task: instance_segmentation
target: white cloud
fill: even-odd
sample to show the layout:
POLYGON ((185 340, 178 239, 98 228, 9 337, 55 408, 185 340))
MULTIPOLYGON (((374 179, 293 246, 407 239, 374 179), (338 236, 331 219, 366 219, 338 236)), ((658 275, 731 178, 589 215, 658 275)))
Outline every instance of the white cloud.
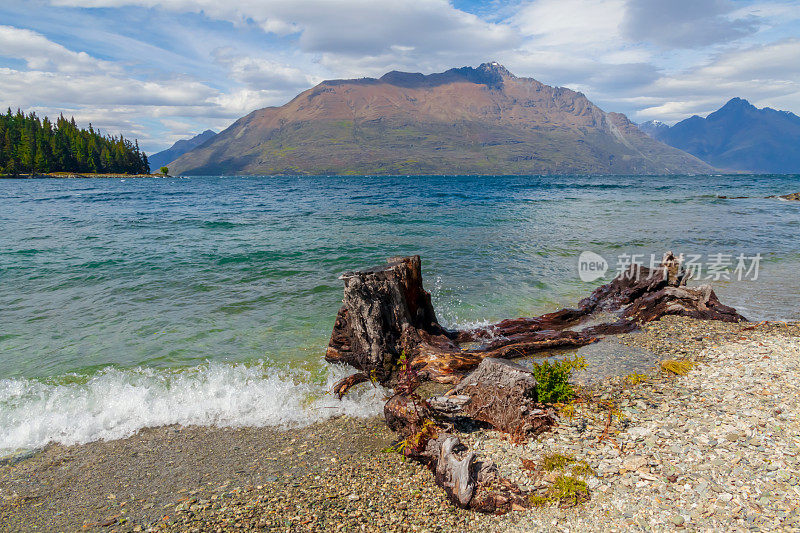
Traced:
POLYGON ((525 44, 506 56, 508 65, 515 73, 532 76, 546 83, 562 85, 586 92, 590 97, 625 88, 639 87, 658 78, 657 68, 651 64, 652 52, 646 47, 635 46, 625 40, 622 31, 627 5, 626 0, 536 0, 523 6, 512 22, 526 38, 525 44))
MULTIPOLYGON (((320 55, 324 66, 336 70, 337 75, 357 75, 361 73, 344 70, 356 65, 364 66, 366 57, 378 61, 390 56, 395 66, 413 69, 416 65, 431 64, 431 57, 455 59, 466 57, 471 64, 496 56, 500 51, 512 49, 522 43, 520 35, 508 24, 487 22, 474 15, 458 10, 445 0, 406 0, 402 2, 369 0, 312 0, 301 2, 290 0, 195 0, 51 0, 52 4, 61 6, 98 7, 142 6, 176 12, 201 13, 209 19, 227 21, 244 26, 253 23, 265 31, 279 35, 297 34, 296 47, 303 53, 320 55)), ((382 70, 387 65, 375 62, 367 68, 382 70)), ((437 69, 445 65, 436 62, 437 69)), ((447 67, 458 63, 446 62, 447 67)))
POLYGON ((78 52, 72 51, 59 44, 51 41, 41 34, 33 31, 4 25, 0 25, 0 56, 8 58, 24 60, 30 69, 52 72, 90 72, 99 70, 108 71, 118 70, 112 63, 99 60, 84 52, 78 52))
POLYGON ((258 90, 274 90, 272 91, 306 88, 321 82, 322 78, 310 75, 298 68, 277 61, 262 57, 256 57, 248 55, 236 55, 236 52, 230 49, 221 49, 214 52, 217 63, 227 68, 234 79, 245 84, 248 88, 258 90))
POLYGON ((785 0, 787 1, 769 2, 757 2, 749 4, 741 5, 729 14, 731 18, 738 19, 754 16, 764 21, 768 21, 772 23, 778 22, 782 23, 787 21, 796 20, 800 20, 800 0, 785 0))
POLYGON ((193 105, 210 99, 217 91, 197 82, 179 81, 171 84, 145 81, 105 74, 70 74, 57 72, 23 71, 0 67, 0 98, 5 101, 27 103, 31 105, 38 105, 42 102, 61 103, 73 105, 105 105, 174 106, 193 105))
POLYGON ((622 31, 629 40, 649 42, 664 48, 693 48, 734 41, 755 32, 759 28, 755 18, 749 15, 738 17, 733 15, 737 5, 728 0, 637 0, 628 2, 622 31))
POLYGON ((720 54, 704 65, 688 69, 677 74, 661 77, 642 92, 657 99, 650 105, 639 110, 635 116, 643 118, 657 118, 666 122, 680 120, 691 114, 705 114, 718 108, 729 99, 736 96, 743 97, 757 104, 792 110, 800 110, 800 39, 789 39, 775 43, 754 46, 741 50, 730 51, 720 54))
POLYGON ((588 47, 600 46, 603 50, 617 47, 620 36, 620 27, 623 21, 626 8, 626 0, 539 0, 524 6, 514 18, 514 23, 522 34, 533 37, 536 46, 557 47, 564 47, 571 50, 582 50, 588 47))
POLYGON ((271 91, 261 90, 243 89, 226 93, 222 93, 208 100, 217 106, 231 116, 238 118, 260 108, 284 103, 286 100, 284 93, 271 91))
POLYGON ((715 62, 698 70, 698 74, 732 80, 748 80, 797 81, 800 74, 800 39, 789 39, 780 42, 750 48, 721 55, 715 62))

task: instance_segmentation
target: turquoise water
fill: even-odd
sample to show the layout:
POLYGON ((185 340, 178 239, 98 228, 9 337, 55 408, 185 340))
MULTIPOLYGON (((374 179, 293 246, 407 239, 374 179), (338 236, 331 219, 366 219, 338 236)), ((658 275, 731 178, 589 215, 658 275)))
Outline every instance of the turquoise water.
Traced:
POLYGON ((124 436, 144 426, 166 423, 193 423, 226 425, 300 423, 340 413, 369 414, 379 409, 380 390, 365 390, 344 405, 323 394, 329 383, 346 372, 320 363, 342 295, 338 275, 345 270, 375 265, 391 255, 421 254, 426 285, 442 322, 455 326, 542 313, 573 303, 598 284, 611 278, 618 254, 659 254, 666 250, 700 254, 763 254, 758 280, 712 283, 722 299, 753 319, 800 319, 800 204, 762 197, 800 191, 800 176, 546 177, 219 177, 160 179, 0 180, 0 450, 38 446, 52 440, 69 443, 124 436), (577 256, 586 249, 603 255, 613 265, 605 278, 586 284, 577 277, 577 256), (736 200, 718 199, 718 195, 756 197, 736 200))

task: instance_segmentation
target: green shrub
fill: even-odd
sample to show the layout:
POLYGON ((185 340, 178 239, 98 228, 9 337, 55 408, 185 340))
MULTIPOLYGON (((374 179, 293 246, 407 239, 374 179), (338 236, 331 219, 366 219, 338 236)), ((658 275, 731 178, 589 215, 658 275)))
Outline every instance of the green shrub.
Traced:
POLYGON ((537 381, 537 401, 544 403, 558 403, 567 402, 571 400, 575 392, 569 381, 573 371, 585 368, 586 364, 583 357, 575 356, 574 358, 551 362, 545 361, 539 364, 535 364, 532 371, 537 381))
POLYGON ((544 455, 542 462, 542 469, 546 471, 562 470, 577 460, 571 455, 566 455, 558 453, 549 453, 544 455))
POLYGON ((586 482, 571 476, 559 475, 548 490, 546 496, 552 501, 557 501, 561 507, 568 507, 576 505, 589 500, 589 491, 586 482))
POLYGON ((575 477, 563 475, 559 475, 543 495, 539 494, 533 494, 529 496, 529 501, 532 507, 542 507, 552 503, 564 508, 574 506, 583 503, 589 499, 589 490, 587 484, 583 481, 575 477))
POLYGON ((555 471, 564 471, 569 467, 574 475, 594 475, 594 471, 585 460, 580 460, 571 455, 556 453, 547 453, 542 457, 541 469, 548 472, 555 471))

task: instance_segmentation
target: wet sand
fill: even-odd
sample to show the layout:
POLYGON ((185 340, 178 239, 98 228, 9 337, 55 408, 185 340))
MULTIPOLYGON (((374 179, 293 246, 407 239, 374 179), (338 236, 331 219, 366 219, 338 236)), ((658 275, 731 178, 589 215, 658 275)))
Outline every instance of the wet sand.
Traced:
POLYGON ((146 429, 127 439, 74 446, 53 445, 18 464, 0 466, 0 531, 64 531, 93 530, 138 531, 154 526, 183 531, 184 527, 174 519, 176 507, 186 502, 215 511, 240 508, 246 515, 233 513, 232 528, 238 520, 246 530, 258 526, 272 530, 325 530, 343 524, 367 530, 403 530, 413 516, 426 516, 433 530, 451 530, 465 523, 469 514, 451 508, 423 466, 404 462, 399 455, 380 452, 393 442, 394 436, 380 419, 355 419, 341 418, 298 429, 255 428, 167 427, 146 429), (253 523, 245 513, 248 503, 257 500, 264 510, 253 523))

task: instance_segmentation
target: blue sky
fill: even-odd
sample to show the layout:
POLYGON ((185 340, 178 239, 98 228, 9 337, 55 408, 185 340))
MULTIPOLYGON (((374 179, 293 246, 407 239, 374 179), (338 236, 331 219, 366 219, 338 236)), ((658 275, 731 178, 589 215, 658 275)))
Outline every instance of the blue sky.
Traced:
POLYGON ((800 0, 774 1, 710 0, 581 0, 477 1, 412 0, 386 2, 373 0, 4 0, 0 6, 0 105, 54 115, 62 111, 107 132, 136 137, 150 154, 207 128, 221 130, 237 118, 259 107, 283 104, 299 92, 324 79, 377 76, 393 69, 428 73, 497 59, 515 74, 582 91, 605 110, 623 112, 636 123, 654 118, 670 123, 694 114, 706 115, 737 95, 756 104, 800 112, 800 0))

